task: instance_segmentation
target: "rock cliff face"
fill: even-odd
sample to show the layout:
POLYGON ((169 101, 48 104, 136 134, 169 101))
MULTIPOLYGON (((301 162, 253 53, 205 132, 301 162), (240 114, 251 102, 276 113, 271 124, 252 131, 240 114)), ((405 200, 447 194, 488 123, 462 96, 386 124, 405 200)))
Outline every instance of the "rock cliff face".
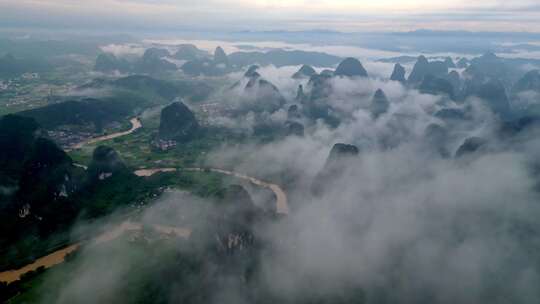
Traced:
POLYGON ((368 77, 368 73, 367 72, 362 65, 357 59, 353 58, 347 58, 339 64, 339 65, 334 73, 334 76, 343 77, 368 77))
POLYGON ((451 57, 446 57, 445 60, 445 64, 446 64, 448 68, 456 68, 456 65, 451 57))
POLYGON ((89 178, 94 181, 97 180, 104 180, 110 177, 116 173, 121 172, 128 169, 125 164, 118 154, 113 148, 105 146, 99 146, 94 150, 92 160, 87 171, 89 178))
POLYGON ((486 143, 487 143, 485 139, 477 137, 473 137, 466 139, 464 143, 460 146, 456 152, 455 156, 456 158, 460 158, 474 153, 485 147, 486 143))
POLYGON ((290 120, 300 119, 301 117, 301 113, 299 108, 298 105, 291 105, 288 110, 287 113, 287 118, 290 120))
POLYGON ((325 164, 323 168, 315 178, 312 185, 312 192, 316 195, 320 195, 326 190, 331 188, 333 183, 333 178, 345 170, 349 166, 349 162, 354 160, 359 154, 359 150, 357 146, 342 143, 338 143, 333 146, 330 152, 325 164))
POLYGON ((13 115, 6 115, 0 119, 0 146, 3 147, 0 151, 0 172, 5 178, 16 177, 21 175, 22 165, 28 153, 32 150, 36 140, 41 132, 39 126, 34 119, 13 115))
POLYGON ((340 143, 336 143, 333 147, 326 162, 326 165, 330 165, 335 162, 338 162, 344 159, 351 157, 355 157, 359 155, 359 150, 357 146, 348 144, 340 143))
POLYGON ((405 74, 406 73, 405 68, 398 63, 396 63, 392 74, 390 78, 390 80, 395 81, 401 82, 402 83, 406 83, 405 74))
POLYGON ((261 76, 257 71, 259 68, 259 66, 257 65, 254 65, 250 66, 246 72, 245 71, 244 77, 251 78, 257 78, 261 76))
POLYGON ((287 127, 286 134, 288 136, 294 136, 303 137, 305 132, 304 129, 304 125, 300 124, 302 123, 292 121, 288 121, 287 123, 286 121, 286 129, 287 127))
POLYGON ((218 203, 217 207, 211 218, 216 230, 213 234, 218 244, 217 248, 220 253, 227 255, 235 255, 243 251, 249 250, 253 247, 255 242, 254 225, 260 215, 260 211, 255 205, 249 193, 241 185, 230 185, 224 191, 222 198, 218 203))
POLYGON ((446 78, 452 85, 454 90, 454 93, 458 94, 461 91, 462 87, 462 80, 460 74, 455 70, 450 72, 449 73, 446 78))
POLYGON ((454 89, 454 87, 450 81, 444 78, 432 76, 433 75, 426 75, 421 83, 419 87, 420 92, 424 94, 441 95, 446 96, 453 100, 457 99, 454 89))
MULTIPOLYGON (((308 87, 310 87, 310 95, 309 97, 310 101, 314 101, 327 98, 330 94, 332 90, 332 86, 331 82, 332 76, 327 75, 323 74, 313 75, 310 79, 308 83, 308 87)), ((302 92, 304 92, 303 89, 302 87, 302 92)))
POLYGON ((498 115, 503 118, 507 117, 510 113, 510 105, 508 96, 504 85, 501 81, 497 80, 490 80, 486 82, 479 84, 473 81, 466 82, 464 92, 464 96, 474 96, 480 98, 492 111, 498 115))
POLYGON ((465 58, 462 58, 457 62, 456 67, 462 69, 463 69, 467 68, 469 64, 469 60, 465 58))
POLYGON ((214 53, 213 59, 209 58, 205 58, 205 56, 198 56, 197 58, 184 63, 181 68, 183 72, 189 75, 194 76, 198 76, 202 75, 207 76, 222 76, 232 71, 232 66, 230 62, 229 58, 221 47, 217 47, 214 53))
POLYGON ((94 70, 101 72, 111 72, 118 71, 124 73, 135 73, 152 74, 177 70, 176 65, 162 58, 170 56, 169 52, 165 49, 154 48, 150 48, 145 51, 142 57, 134 62, 127 61, 127 60, 118 58, 112 54, 105 53, 98 55, 95 63, 94 70))
POLYGON ((373 118, 376 119, 387 112, 389 108, 390 104, 384 92, 380 89, 378 89, 374 95, 372 101, 370 108, 371 113, 373 118))
POLYGON ((32 202, 33 208, 38 204, 48 203, 46 200, 55 201, 72 193, 79 185, 72 179, 74 170, 71 158, 52 141, 45 138, 38 138, 35 142, 33 148, 27 157, 23 167, 23 171, 19 183, 19 197, 20 201, 32 202))
POLYGON ((224 65, 225 67, 229 67, 230 65, 229 59, 224 50, 219 46, 215 49, 214 56, 214 63, 217 65, 224 65))
POLYGON ((540 70, 532 70, 524 75, 514 86, 512 92, 517 93, 526 91, 530 91, 539 92, 540 94, 540 70))
POLYGON ((308 83, 309 95, 302 100, 296 100, 302 104, 302 110, 303 114, 306 118, 314 120, 319 119, 323 119, 326 123, 332 127, 338 127, 340 120, 330 105, 328 101, 333 91, 333 87, 332 82, 333 76, 322 72, 321 74, 313 75, 308 83))
POLYGON ((448 74, 448 68, 445 62, 437 61, 429 62, 425 56, 420 56, 417 61, 408 79, 409 83, 414 85, 419 84, 423 81, 426 76, 430 75, 435 77, 439 77, 444 76, 448 74))
POLYGON ((446 145, 449 138, 449 133, 447 129, 442 126, 438 124, 429 124, 424 133, 425 141, 428 150, 433 152, 437 154, 442 157, 449 157, 450 155, 447 149, 446 145))
POLYGON ((180 142, 185 142, 193 139, 196 135, 200 128, 195 116, 191 110, 186 105, 181 102, 176 102, 164 108, 161 113, 161 119, 159 129, 159 139, 164 140, 172 140, 180 142))
POLYGON ((299 85, 295 99, 295 101, 301 104, 302 104, 307 101, 308 97, 306 94, 305 94, 303 85, 299 85))
POLYGON ((244 93, 253 98, 254 100, 253 110, 260 112, 264 111, 272 113, 280 109, 284 105, 286 104, 286 100, 281 93, 277 87, 270 82, 264 79, 257 77, 252 77, 244 89, 244 93))
POLYGON ((161 58, 165 57, 170 56, 170 54, 167 49, 154 48, 150 48, 146 50, 143 56, 144 57, 150 57, 161 58))
POLYGON ((176 59, 181 60, 188 60, 188 61, 200 59, 207 57, 210 57, 208 53, 199 49, 194 45, 190 44, 183 44, 178 46, 177 52, 172 56, 176 59))
POLYGON ((70 194, 79 184, 72 179, 74 169, 71 158, 52 141, 45 137, 45 133, 33 119, 14 115, 6 115, 0 119, 0 146, 5 148, 0 149, 0 187, 8 190, 0 192, 0 201, 8 201, 4 207, 10 207, 17 208, 26 205, 36 211, 46 204, 54 202, 70 194))
POLYGON ((108 73, 109 72, 117 71, 125 73, 130 71, 131 67, 130 68, 130 63, 125 60, 119 59, 112 54, 104 53, 98 56, 95 63, 94 70, 96 71, 108 73))
POLYGON ((168 71, 172 71, 177 70, 176 65, 162 58, 170 55, 167 50, 154 48, 149 48, 151 49, 146 50, 143 56, 139 61, 135 63, 135 67, 134 70, 139 73, 144 73, 151 74, 163 72, 168 71))
POLYGON ((472 59, 469 65, 464 72, 464 75, 477 85, 490 81, 499 81, 506 85, 517 81, 516 71, 506 64, 505 60, 495 55, 494 53, 489 52, 481 56, 473 59, 472 59))
POLYGON ((237 110, 244 113, 250 112, 259 113, 264 112, 273 113, 281 109, 285 105, 287 101, 278 88, 271 82, 263 78, 258 71, 259 67, 258 65, 251 65, 244 74, 244 77, 229 88, 236 98, 239 93, 242 100, 242 105, 237 110))

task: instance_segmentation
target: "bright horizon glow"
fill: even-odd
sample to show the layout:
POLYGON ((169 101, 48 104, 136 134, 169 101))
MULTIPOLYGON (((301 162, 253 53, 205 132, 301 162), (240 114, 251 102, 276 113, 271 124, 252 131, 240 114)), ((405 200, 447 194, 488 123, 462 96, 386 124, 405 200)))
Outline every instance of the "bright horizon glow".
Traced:
POLYGON ((433 29, 483 31, 533 31, 540 32, 540 3, 536 0, 449 0, 445 1, 425 0, 379 0, 375 1, 357 0, 166 0, 99 0, 89 1, 67 0, 0 0, 0 26, 4 27, 25 25, 66 27, 127 27, 203 29, 228 30, 296 30, 325 29, 345 31, 404 31, 424 28, 433 29))
POLYGON ((345 0, 329 1, 324 0, 308 2, 303 0, 281 1, 256 0, 252 1, 240 1, 247 6, 251 5, 261 7, 272 7, 284 9, 305 9, 317 11, 354 11, 363 12, 368 11, 372 12, 389 11, 399 11, 422 10, 431 9, 429 10, 449 8, 448 4, 434 4, 433 1, 425 0, 408 1, 404 0, 400 1, 392 0, 364 1, 345 0))

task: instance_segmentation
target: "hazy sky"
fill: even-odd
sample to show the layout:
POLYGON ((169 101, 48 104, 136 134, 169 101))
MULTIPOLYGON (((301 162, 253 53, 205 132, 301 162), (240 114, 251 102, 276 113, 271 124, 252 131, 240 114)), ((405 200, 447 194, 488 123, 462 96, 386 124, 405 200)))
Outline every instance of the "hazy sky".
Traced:
POLYGON ((422 28, 456 30, 521 31, 531 31, 540 32, 540 0, 325 0, 94 0, 90 1, 70 0, 0 0, 0 27, 60 27, 71 28, 152 29, 247 30, 290 30, 325 29, 347 31, 404 31, 422 28))

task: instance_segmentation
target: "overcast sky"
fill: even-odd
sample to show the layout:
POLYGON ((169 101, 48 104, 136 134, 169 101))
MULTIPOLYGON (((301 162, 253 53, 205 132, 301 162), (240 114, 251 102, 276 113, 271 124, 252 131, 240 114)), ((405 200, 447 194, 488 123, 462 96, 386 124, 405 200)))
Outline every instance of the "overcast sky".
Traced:
POLYGON ((108 29, 207 30, 233 31, 238 30, 299 30, 322 29, 345 31, 407 31, 421 28, 449 30, 497 31, 528 31, 540 32, 540 0, 94 0, 90 1, 72 0, 0 0, 0 27, 52 27, 108 29))

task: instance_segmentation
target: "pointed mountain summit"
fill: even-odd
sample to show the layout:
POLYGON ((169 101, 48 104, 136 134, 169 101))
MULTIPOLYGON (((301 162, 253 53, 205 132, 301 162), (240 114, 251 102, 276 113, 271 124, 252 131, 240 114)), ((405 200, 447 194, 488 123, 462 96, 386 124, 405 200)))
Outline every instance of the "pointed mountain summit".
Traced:
POLYGON ((417 61, 414 66, 413 69, 410 74, 408 80, 411 83, 418 83, 422 81, 424 77, 427 73, 429 69, 429 63, 426 57, 422 55, 418 57, 417 61))
POLYGON ((446 57, 445 61, 445 65, 446 64, 448 68, 456 68, 456 65, 451 57, 446 57))
POLYGON ((489 62, 490 61, 498 60, 499 58, 496 54, 490 51, 484 53, 479 59, 483 61, 489 62))
POLYGON ((189 141, 195 136, 199 129, 199 125, 192 111, 182 102, 175 102, 163 109, 161 113, 161 119, 159 129, 159 138, 165 140, 189 141))
POLYGON ((214 56, 214 62, 216 65, 223 64, 227 67, 230 65, 229 59, 224 50, 219 46, 215 49, 214 56))
POLYGON ((360 61, 354 58, 348 58, 341 62, 334 73, 334 76, 349 77, 368 77, 368 73, 367 72, 362 65, 360 61))
POLYGON ((373 118, 376 119, 380 116, 388 111, 389 107, 389 102, 384 92, 380 89, 378 89, 374 95, 372 101, 370 108, 371 112, 373 118))
POLYGON ((462 69, 463 69, 467 68, 469 64, 469 60, 466 58, 462 58, 457 62, 456 67, 462 69))
POLYGON ((151 48, 147 49, 142 57, 135 65, 135 71, 139 73, 150 73, 148 74, 159 73, 165 71, 173 71, 177 69, 175 64, 161 58, 169 56, 169 52, 164 49, 155 48, 151 48))
MULTIPOLYGON (((247 88, 252 87, 255 85, 257 79, 261 78, 261 75, 256 71, 260 68, 259 67, 258 65, 253 65, 248 68, 248 69, 244 74, 244 79, 245 77, 248 81, 247 86, 243 89, 247 88)), ((239 88, 242 84, 243 80, 239 80, 230 87, 230 89, 234 89, 239 88)))
POLYGON ((130 68, 130 63, 125 60, 118 59, 117 57, 112 54, 106 53, 101 53, 96 59, 94 69, 95 71, 104 72, 120 71, 121 72, 128 72, 130 68))
POLYGON ((504 59, 497 56, 493 52, 489 52, 479 57, 471 60, 470 64, 464 72, 465 75, 478 85, 492 80, 499 80, 506 84, 509 84, 513 82, 513 69, 508 65, 504 59))
POLYGON ((412 84, 418 84, 422 82, 426 76, 431 75, 437 77, 446 76, 448 73, 448 68, 444 62, 440 61, 429 62, 425 56, 421 55, 418 59, 410 75, 409 74, 408 82, 412 84))
POLYGON ((401 64, 397 63, 396 63, 392 74, 390 78, 390 80, 399 82, 404 83, 406 82, 405 75, 405 69, 401 64))
POLYGON ((294 79, 302 79, 309 78, 317 73, 311 66, 307 65, 303 65, 292 77, 294 79))
POLYGON ((350 165, 350 161, 359 156, 359 150, 357 146, 341 143, 336 143, 331 150, 323 168, 314 179, 312 186, 312 191, 315 195, 319 195, 332 188, 335 184, 335 177, 344 172, 350 165))
POLYGON ((244 89, 244 93, 251 97, 254 102, 252 109, 253 111, 260 112, 267 111, 265 112, 273 113, 277 111, 285 104, 286 104, 286 100, 283 96, 279 90, 275 85, 268 81, 259 77, 252 77, 249 81, 244 89))
POLYGON ((92 160, 88 168, 87 173, 91 180, 104 180, 110 177, 115 173, 123 171, 127 169, 127 167, 120 157, 120 155, 113 148, 106 146, 98 146, 93 153, 92 160))
POLYGON ((190 61, 199 59, 207 57, 209 57, 209 54, 205 51, 198 49, 195 45, 191 44, 180 44, 182 45, 178 45, 178 49, 176 53, 172 56, 176 59, 181 60, 185 60, 190 61))
POLYGON ((257 78, 261 76, 257 71, 259 68, 259 66, 257 65, 254 65, 250 66, 246 72, 245 71, 244 77, 251 78, 257 78))

